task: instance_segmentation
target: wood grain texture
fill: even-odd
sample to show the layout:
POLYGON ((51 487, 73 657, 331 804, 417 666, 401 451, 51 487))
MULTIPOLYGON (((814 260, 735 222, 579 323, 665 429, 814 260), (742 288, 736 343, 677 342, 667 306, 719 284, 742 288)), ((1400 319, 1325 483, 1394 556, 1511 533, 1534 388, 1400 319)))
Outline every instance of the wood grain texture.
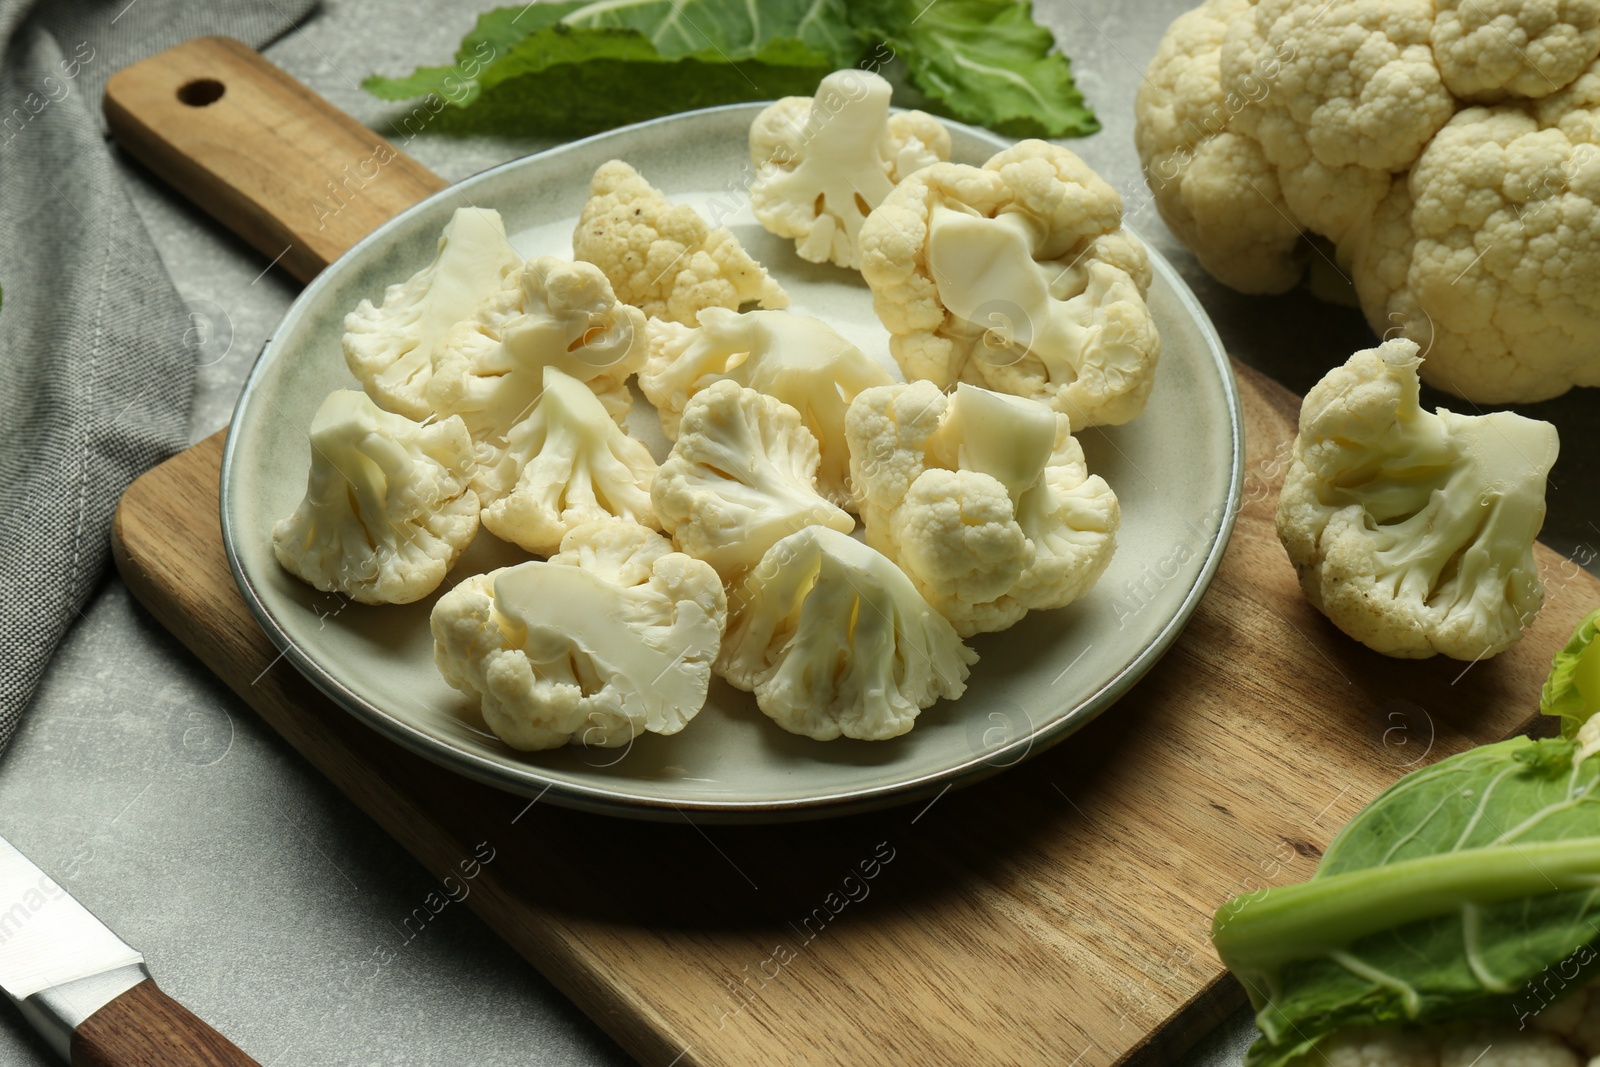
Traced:
POLYGON ((295 277, 305 282, 387 219, 446 186, 445 181, 400 152, 390 142, 337 109, 244 44, 226 37, 195 38, 116 72, 107 83, 103 105, 108 124, 121 147, 295 277))
POLYGON ((258 1062, 147 980, 128 990, 81 1023, 72 1040, 70 1051, 72 1067, 259 1067, 258 1062))
POLYGON ((1248 448, 1247 502, 1217 578, 1177 645, 1119 704, 1068 741, 988 781, 910 808, 808 825, 735 827, 633 823, 556 809, 469 782, 397 747, 336 708, 278 657, 235 591, 219 541, 217 488, 220 433, 146 475, 126 493, 116 518, 116 560, 137 597, 305 756, 444 881, 438 896, 406 929, 421 930, 431 910, 461 898, 645 1064, 849 1063, 1094 1064, 1168 1061, 1243 1001, 1206 939, 1212 910, 1237 893, 1305 878, 1341 823, 1410 767, 1522 730, 1537 717, 1537 693, 1551 656, 1600 595, 1600 581, 1540 546, 1549 603, 1521 645, 1487 663, 1391 661, 1350 642, 1305 602, 1272 528, 1272 513, 1298 400, 1241 365, 1248 448))

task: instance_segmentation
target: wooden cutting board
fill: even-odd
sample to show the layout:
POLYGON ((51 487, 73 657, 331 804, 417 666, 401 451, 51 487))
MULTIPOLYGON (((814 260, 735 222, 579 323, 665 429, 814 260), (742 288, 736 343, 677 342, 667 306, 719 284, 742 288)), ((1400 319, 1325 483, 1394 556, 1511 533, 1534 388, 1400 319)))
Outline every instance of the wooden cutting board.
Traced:
MULTIPOLYGON (((1177 645, 1117 706, 1068 741, 986 782, 899 810, 811 824, 741 827, 636 823, 556 809, 467 781, 399 748, 342 712, 282 662, 239 598, 223 553, 218 522, 219 433, 143 476, 122 497, 113 538, 118 567, 136 597, 297 749, 443 881, 437 902, 460 897, 644 1064, 1098 1064, 1168 1062, 1244 1000, 1206 939, 1212 910, 1238 892, 1305 879, 1340 824, 1409 768, 1528 727, 1551 655, 1600 596, 1600 581, 1541 545, 1548 604, 1521 645, 1487 663, 1390 661, 1348 640, 1305 603, 1273 531, 1272 511, 1299 400, 1240 364, 1248 446, 1246 504, 1217 577, 1177 645)), ((110 82, 107 107, 120 141, 186 190, 198 187, 208 210, 245 231, 271 257, 293 240, 304 277, 338 249, 301 243, 304 179, 329 172, 327 150, 363 159, 380 140, 356 125, 343 146, 291 155, 243 182, 240 161, 285 121, 281 108, 328 107, 240 45, 195 41, 124 71, 110 82), (226 80, 226 95, 202 108, 179 103, 179 90, 201 76, 226 80)), ((391 188, 391 213, 437 186, 414 163, 391 188)), ((374 199, 352 201, 370 226, 383 220, 374 199)))

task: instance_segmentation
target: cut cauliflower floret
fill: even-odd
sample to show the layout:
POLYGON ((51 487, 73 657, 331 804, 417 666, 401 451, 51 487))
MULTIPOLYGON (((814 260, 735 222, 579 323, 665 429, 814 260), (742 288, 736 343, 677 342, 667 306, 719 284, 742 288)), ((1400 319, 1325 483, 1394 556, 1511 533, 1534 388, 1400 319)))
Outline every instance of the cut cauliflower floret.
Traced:
POLYGON ((776 235, 795 239, 800 258, 858 269, 860 261, 858 242, 863 220, 906 175, 933 163, 948 160, 951 144, 948 131, 938 119, 918 110, 889 115, 891 85, 879 75, 866 71, 839 70, 823 78, 814 97, 786 97, 759 113, 750 130, 750 157, 758 173, 750 188, 751 209, 764 227, 776 235))
POLYGON ((364 603, 409 603, 431 594, 477 533, 480 501, 468 485, 474 464, 471 440, 459 418, 423 424, 378 408, 366 394, 349 389, 331 392, 316 412, 310 429, 311 463, 306 495, 294 513, 273 527, 273 549, 282 567, 319 589, 342 594, 364 603))
POLYGON ((862 390, 893 382, 885 369, 819 319, 777 311, 759 311, 740 314, 719 308, 703 310, 698 329, 658 320, 651 322, 649 359, 638 377, 641 390, 657 409, 668 438, 677 438, 679 419, 689 398, 716 381, 730 380, 768 394, 795 408, 822 450, 818 479, 821 492, 836 505, 854 509, 848 481, 848 452, 844 430, 847 407, 862 390))
POLYGON ((1061 608, 1085 595, 1107 567, 1114 552, 1121 507, 1104 479, 1089 475, 1069 418, 1035 403, 961 384, 950 398, 928 381, 867 390, 851 407, 847 425, 853 478, 860 491, 867 541, 904 568, 924 597, 964 635, 1007 629, 1031 610, 1061 608))
POLYGON ((737 688, 754 692, 759 709, 785 730, 823 741, 843 736, 875 741, 909 732, 920 710, 940 699, 960 697, 976 653, 963 644, 949 623, 926 603, 902 571, 880 553, 842 533, 822 526, 809 526, 777 542, 733 591, 735 606, 716 671, 737 688))
POLYGON ((1310 258, 1301 230, 1335 243, 1338 269, 1349 273, 1368 323, 1384 337, 1399 330, 1425 348, 1424 380, 1479 403, 1533 403, 1600 380, 1600 120, 1600 0, 1209 0, 1168 27, 1135 102, 1136 140, 1149 185, 1163 218, 1215 277, 1245 292, 1280 292, 1296 284, 1310 258))
POLYGON ((1395 339, 1357 353, 1308 392, 1277 512, 1278 532, 1310 601, 1351 637, 1384 654, 1412 659, 1442 654, 1471 661, 1492 656, 1517 641, 1544 601, 1531 548, 1545 515, 1544 486, 1560 445, 1553 425, 1506 412, 1470 417, 1443 410, 1431 414, 1420 408, 1417 346, 1406 339, 1395 339))
POLYGON ((806 526, 822 525, 846 534, 854 529, 854 519, 819 495, 816 487, 819 447, 793 407, 763 393, 724 379, 697 393, 684 410, 679 438, 656 476, 651 492, 655 514, 681 550, 710 564, 729 583, 758 563, 773 543, 806 526))
POLYGON ((651 485, 658 469, 646 445, 627 436, 611 419, 600 399, 583 383, 552 366, 544 367, 542 393, 529 415, 511 429, 498 460, 480 470, 475 483, 481 487, 483 524, 493 534, 543 556, 555 551, 569 531, 587 523, 617 521, 660 529, 651 502, 651 485))
POLYGON ((433 413, 427 397, 436 348, 452 326, 470 316, 479 302, 491 296, 521 261, 507 240, 499 213, 489 209, 458 208, 440 235, 435 260, 404 282, 387 286, 381 307, 365 299, 345 318, 342 344, 347 366, 379 406, 420 422, 433 413))
MULTIPOLYGON (((441 415, 460 415, 477 444, 481 479, 501 461, 511 429, 524 419, 540 397, 547 369, 554 368, 585 384, 598 398, 610 418, 621 424, 632 403, 626 379, 643 365, 648 349, 645 318, 639 310, 617 301, 604 274, 591 264, 540 256, 507 278, 505 285, 467 320, 456 325, 443 339, 428 392, 431 405, 441 415)), ((485 494, 486 482, 474 486, 485 494)))
POLYGON ((1410 1028, 1366 1026, 1339 1031, 1299 1055, 1285 1061, 1285 1067, 1585 1067, 1594 1056, 1596 1034, 1600 1032, 1600 1011, 1589 1005, 1588 990, 1582 989, 1542 1008, 1543 998, 1534 992, 1518 999, 1505 1013, 1512 1018, 1523 1016, 1516 1025, 1487 1026, 1473 1023, 1452 1023, 1410 1028))
POLYGON ((600 523, 577 527, 563 541, 560 552, 546 562, 534 561, 467 578, 439 600, 431 615, 437 665, 449 685, 480 700, 485 723, 506 743, 521 750, 549 749, 572 743, 600 747, 624 746, 644 732, 674 734, 703 707, 726 618, 726 600, 720 581, 708 565, 672 550, 665 538, 634 524, 600 523))
POLYGON ((689 205, 673 205, 629 164, 615 159, 597 169, 572 239, 575 258, 594 264, 606 274, 620 300, 640 308, 648 315, 693 326, 700 311, 711 306, 735 309, 749 302, 768 309, 787 307, 788 298, 776 281, 745 251, 731 231, 724 227, 714 229, 689 205))
POLYGON ((1144 247, 1121 227, 1121 197, 1072 152, 1043 141, 1024 141, 990 159, 983 168, 939 163, 906 178, 868 219, 862 231, 862 274, 873 290, 875 311, 891 333, 891 351, 908 379, 928 379, 944 389, 959 380, 1039 401, 1070 416, 1075 426, 1117 425, 1138 416, 1149 396, 1159 356, 1159 335, 1144 299, 1152 278, 1144 247))

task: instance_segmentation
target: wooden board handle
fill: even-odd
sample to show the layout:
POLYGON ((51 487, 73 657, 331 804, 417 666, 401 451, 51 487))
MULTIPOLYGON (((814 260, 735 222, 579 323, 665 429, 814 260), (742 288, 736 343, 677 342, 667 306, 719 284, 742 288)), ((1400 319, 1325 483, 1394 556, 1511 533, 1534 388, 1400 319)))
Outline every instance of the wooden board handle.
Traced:
POLYGON ((126 151, 298 279, 305 282, 388 219, 447 185, 443 180, 238 41, 224 36, 193 39, 117 71, 106 84, 103 108, 112 133, 126 151))
POLYGON ((257 1062, 147 979, 127 991, 80 1024, 71 1041, 71 1064, 75 1067, 260 1067, 257 1062))

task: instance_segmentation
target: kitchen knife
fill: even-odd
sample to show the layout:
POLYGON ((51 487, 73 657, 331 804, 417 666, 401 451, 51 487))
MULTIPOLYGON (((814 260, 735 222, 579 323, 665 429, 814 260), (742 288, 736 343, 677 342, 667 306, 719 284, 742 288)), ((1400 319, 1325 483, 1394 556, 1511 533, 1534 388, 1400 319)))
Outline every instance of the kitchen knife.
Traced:
POLYGON ((0 837, 0 987, 60 1055, 76 1067, 260 1067, 255 1061, 155 986, 141 956, 6 841, 0 837))

